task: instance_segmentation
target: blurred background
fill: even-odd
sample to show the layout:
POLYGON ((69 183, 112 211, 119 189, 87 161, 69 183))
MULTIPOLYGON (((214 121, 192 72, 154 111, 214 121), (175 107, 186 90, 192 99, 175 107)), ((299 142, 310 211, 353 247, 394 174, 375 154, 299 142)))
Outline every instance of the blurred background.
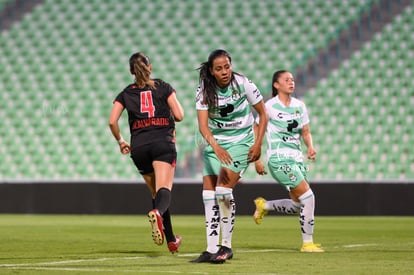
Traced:
MULTIPOLYGON (((316 163, 309 163, 309 179, 323 181, 353 181, 376 180, 408 181, 414 179, 414 132, 411 128, 414 117, 414 3, 407 0, 314 0, 310 1, 178 0, 116 0, 0 0, 0 180, 4 182, 37 181, 93 181, 142 180, 130 158, 120 154, 107 125, 113 99, 133 78, 128 71, 128 59, 133 52, 142 51, 149 56, 153 64, 153 77, 162 78, 174 87, 186 111, 184 121, 177 124, 177 139, 178 155, 176 178, 201 181, 201 153, 203 142, 198 132, 195 107, 195 93, 198 83, 198 68, 212 50, 222 48, 230 52, 233 59, 233 70, 246 75, 257 84, 267 100, 271 94, 271 80, 273 72, 280 69, 290 70, 296 78, 296 96, 306 103, 310 113, 310 124, 318 156, 316 163)), ((250 180, 263 180, 271 177, 258 177, 252 165, 243 177, 250 180)), ((124 137, 128 136, 127 113, 120 120, 124 137)))

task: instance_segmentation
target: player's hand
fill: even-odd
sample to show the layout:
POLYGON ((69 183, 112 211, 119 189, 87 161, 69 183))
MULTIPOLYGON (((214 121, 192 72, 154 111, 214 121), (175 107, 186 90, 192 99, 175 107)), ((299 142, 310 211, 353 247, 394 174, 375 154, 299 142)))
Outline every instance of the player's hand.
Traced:
POLYGON ((120 151, 122 154, 126 154, 130 153, 131 148, 130 147, 130 146, 128 142, 124 142, 119 145, 120 147, 120 151))
POLYGON ((255 143, 252 147, 251 146, 248 152, 247 161, 250 162, 254 162, 258 160, 260 158, 261 154, 261 145, 255 143))
POLYGON ((256 171, 259 175, 263 175, 267 174, 267 170, 266 172, 265 167, 262 161, 260 159, 256 161, 255 162, 255 167, 256 171))
POLYGON ((316 156, 317 154, 316 150, 312 147, 309 147, 307 153, 307 155, 308 159, 313 161, 316 160, 316 156))
POLYGON ((219 145, 217 143, 213 148, 214 151, 217 157, 223 164, 229 165, 231 164, 233 160, 230 154, 224 149, 219 145))

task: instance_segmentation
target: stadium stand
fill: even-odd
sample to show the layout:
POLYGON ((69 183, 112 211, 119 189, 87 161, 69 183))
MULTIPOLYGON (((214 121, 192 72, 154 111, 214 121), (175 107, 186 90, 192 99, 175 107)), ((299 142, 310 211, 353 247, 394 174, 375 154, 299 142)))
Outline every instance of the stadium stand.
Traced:
POLYGON ((401 179, 414 178, 414 158, 410 148, 413 141, 412 131, 410 126, 414 115, 412 108, 414 101, 413 86, 413 65, 411 61, 414 55, 414 47, 412 27, 413 6, 409 6, 402 14, 398 16, 359 51, 353 54, 350 59, 343 62, 339 68, 331 73, 327 78, 322 80, 304 98, 312 108, 313 128, 315 143, 320 145, 320 156, 318 164, 313 167, 315 178, 354 179, 401 179))
MULTIPOLYGON (((0 67, 0 116, 0 150, 4 163, 0 167, 1 179, 49 179, 64 180, 137 179, 137 173, 129 158, 120 155, 107 126, 107 119, 114 97, 132 79, 128 74, 127 60, 134 51, 144 51, 150 56, 154 65, 154 77, 160 77, 172 84, 185 107, 186 119, 177 126, 179 154, 177 176, 195 178, 200 176, 201 161, 199 153, 203 142, 198 133, 194 103, 194 95, 198 82, 197 68, 212 49, 223 47, 230 51, 234 60, 234 69, 249 76, 268 98, 270 93, 270 79, 274 70, 284 68, 294 71, 303 61, 304 53, 327 46, 326 36, 338 27, 355 19, 357 11, 379 1, 359 0, 337 1, 177 1, 118 1, 46 0, 40 2, 28 13, 8 27, 1 30, 0 67)), ((412 7, 410 7, 372 41, 306 94, 304 99, 311 111, 315 143, 324 145, 320 150, 320 162, 312 166, 312 177, 318 179, 344 178, 357 179, 386 178, 412 178, 414 169, 409 147, 397 142, 396 130, 407 143, 412 139, 412 132, 403 125, 412 121, 412 65, 408 62, 412 56, 412 7), (376 70, 378 58, 383 58, 384 70, 376 70), (389 113, 396 114, 383 120, 378 120, 389 113), (387 147, 387 142, 396 144, 387 147)), ((250 168, 245 178, 257 178, 250 168)), ((128 131, 125 114, 123 130, 124 136, 128 131)))

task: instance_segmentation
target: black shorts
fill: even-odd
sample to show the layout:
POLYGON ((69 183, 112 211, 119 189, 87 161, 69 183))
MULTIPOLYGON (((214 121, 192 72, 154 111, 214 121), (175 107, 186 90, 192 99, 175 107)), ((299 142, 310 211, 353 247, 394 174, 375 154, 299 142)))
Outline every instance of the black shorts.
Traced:
POLYGON ((153 161, 163 161, 175 166, 176 162, 177 153, 175 143, 169 142, 159 142, 150 144, 142 145, 137 145, 132 147, 131 156, 140 174, 144 175, 153 172, 154 170, 152 165, 153 161))

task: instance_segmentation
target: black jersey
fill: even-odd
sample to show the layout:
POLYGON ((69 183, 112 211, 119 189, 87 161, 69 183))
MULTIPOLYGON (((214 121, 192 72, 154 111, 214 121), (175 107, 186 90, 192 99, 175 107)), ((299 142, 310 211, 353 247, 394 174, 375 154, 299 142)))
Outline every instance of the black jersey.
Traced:
POLYGON ((155 88, 151 89, 147 87, 143 88, 138 88, 137 84, 130 84, 114 99, 125 107, 128 113, 128 117, 131 135, 132 136, 131 143, 134 141, 141 145, 163 140, 171 142, 175 139, 174 135, 175 123, 170 109, 167 102, 168 97, 176 91, 169 84, 159 79, 154 79, 155 83, 155 88))

